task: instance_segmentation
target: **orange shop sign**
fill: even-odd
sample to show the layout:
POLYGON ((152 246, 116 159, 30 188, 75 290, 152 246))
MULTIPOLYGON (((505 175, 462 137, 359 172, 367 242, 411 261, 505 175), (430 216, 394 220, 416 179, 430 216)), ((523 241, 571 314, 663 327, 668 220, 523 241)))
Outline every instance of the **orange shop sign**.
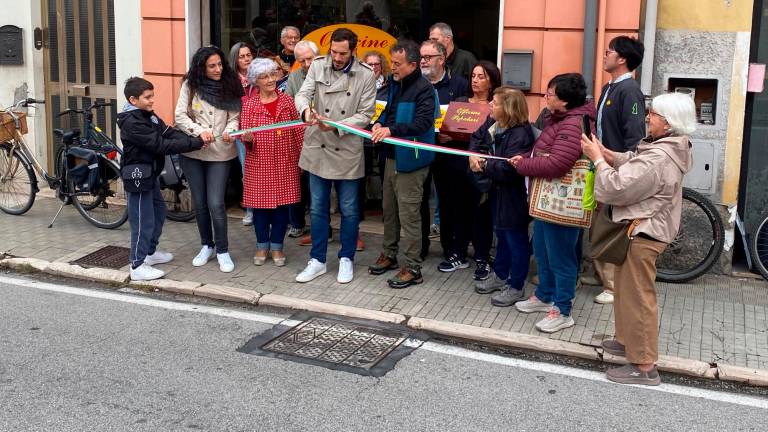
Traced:
POLYGON ((389 34, 377 28, 359 24, 349 24, 343 23, 326 26, 313 31, 305 36, 303 39, 313 41, 318 45, 321 55, 325 55, 329 50, 331 41, 330 40, 332 32, 339 28, 347 28, 354 32, 358 37, 358 41, 355 55, 359 58, 368 51, 377 51, 384 55, 389 62, 389 50, 396 42, 396 38, 389 34))

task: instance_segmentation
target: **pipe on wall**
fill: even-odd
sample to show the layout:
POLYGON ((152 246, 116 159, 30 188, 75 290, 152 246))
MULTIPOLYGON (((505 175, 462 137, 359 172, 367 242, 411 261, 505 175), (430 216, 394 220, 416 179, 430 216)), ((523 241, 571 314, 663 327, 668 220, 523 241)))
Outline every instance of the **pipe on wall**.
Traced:
POLYGON ((658 5, 658 0, 646 0, 645 18, 644 27, 643 42, 645 50, 642 63, 640 83, 641 89, 644 95, 650 95, 652 91, 652 82, 654 62, 655 46, 658 5))
POLYGON ((595 76, 595 71, 596 65, 595 61, 596 57, 595 49, 595 45, 597 33, 597 22, 598 0, 585 0, 585 7, 584 32, 583 57, 582 74, 585 78, 587 86, 587 94, 593 94, 595 86, 600 85, 591 78, 595 76))
MULTIPOLYGON (((605 45, 606 22, 607 8, 607 0, 599 0, 597 35, 597 44, 595 59, 595 65, 601 65, 601 68, 595 68, 596 70, 594 74, 594 82, 598 84, 602 82, 602 60, 604 55, 605 45)), ((599 99, 601 89, 601 85, 595 85, 593 91, 594 99, 597 103, 599 99)))

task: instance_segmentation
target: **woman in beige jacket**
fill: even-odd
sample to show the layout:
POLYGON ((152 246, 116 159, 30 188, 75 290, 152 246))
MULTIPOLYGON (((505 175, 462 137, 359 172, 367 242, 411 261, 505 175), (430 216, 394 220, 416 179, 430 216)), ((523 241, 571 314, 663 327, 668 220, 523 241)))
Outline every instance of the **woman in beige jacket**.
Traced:
POLYGON ((611 381, 628 384, 659 385, 660 379, 655 363, 658 359, 658 310, 655 287, 656 260, 676 235, 680 225, 682 206, 682 179, 692 166, 691 146, 688 135, 695 130, 696 122, 694 101, 687 95, 673 93, 655 97, 646 118, 649 135, 640 142, 635 152, 618 153, 608 150, 594 137, 582 136, 582 150, 595 164, 595 197, 597 201, 612 206, 612 220, 616 222, 638 220, 625 262, 616 268, 614 309, 615 313, 615 339, 603 341, 602 346, 609 354, 627 357, 628 365, 607 370, 607 378, 611 381))
POLYGON ((181 164, 189 182, 202 248, 193 261, 193 266, 204 266, 215 252, 221 272, 230 272, 234 270, 234 264, 228 252, 227 219, 224 198, 231 160, 237 157, 237 148, 228 134, 238 129, 243 88, 235 72, 228 64, 224 54, 218 47, 203 47, 196 52, 191 61, 189 70, 184 77, 175 111, 176 127, 191 136, 199 136, 207 145, 203 149, 183 154, 181 158, 181 164))

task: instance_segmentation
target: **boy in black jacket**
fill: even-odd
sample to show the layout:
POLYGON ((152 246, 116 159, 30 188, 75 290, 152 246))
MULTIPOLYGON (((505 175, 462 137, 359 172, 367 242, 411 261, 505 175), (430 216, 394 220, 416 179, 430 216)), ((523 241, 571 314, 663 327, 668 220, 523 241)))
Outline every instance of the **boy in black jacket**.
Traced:
POLYGON ((204 147, 201 138, 187 136, 182 132, 167 126, 152 110, 154 102, 154 88, 151 82, 139 77, 132 77, 125 82, 124 94, 128 102, 123 112, 119 113, 117 121, 124 150, 122 165, 124 171, 123 176, 128 201, 129 221, 131 227, 130 276, 132 280, 151 280, 163 277, 165 273, 151 266, 169 262, 174 258, 171 253, 159 251, 157 247, 166 215, 165 203, 160 191, 158 177, 164 166, 164 155, 189 152, 204 147), (149 171, 145 176, 140 171, 149 171))

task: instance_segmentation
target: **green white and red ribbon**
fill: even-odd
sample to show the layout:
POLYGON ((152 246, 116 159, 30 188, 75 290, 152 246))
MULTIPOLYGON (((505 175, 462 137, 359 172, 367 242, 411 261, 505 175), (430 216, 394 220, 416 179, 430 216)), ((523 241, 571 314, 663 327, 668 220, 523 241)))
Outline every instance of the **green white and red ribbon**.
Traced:
MULTIPOLYGON (((421 150, 466 157, 473 156, 486 159, 508 160, 507 158, 481 153, 424 143, 418 141, 392 137, 387 137, 382 140, 382 142, 398 146, 421 150)), ((310 125, 300 120, 295 120, 291 121, 283 122, 236 131, 229 134, 231 136, 239 136, 248 133, 261 132, 296 128, 308 126, 310 125)), ((326 119, 321 121, 342 131, 367 139, 371 139, 373 133, 364 129, 331 120, 326 119)))

